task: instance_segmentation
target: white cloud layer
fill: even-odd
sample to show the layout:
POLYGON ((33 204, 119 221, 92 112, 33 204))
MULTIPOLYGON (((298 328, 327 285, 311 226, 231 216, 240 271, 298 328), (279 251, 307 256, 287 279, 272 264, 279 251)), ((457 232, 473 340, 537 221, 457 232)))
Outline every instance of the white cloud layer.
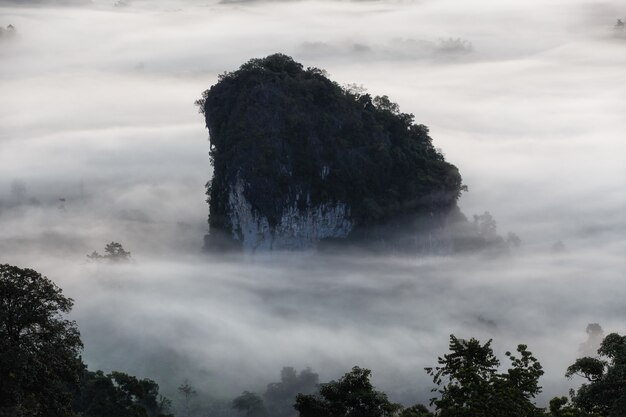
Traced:
POLYGON ((56 281, 76 302, 75 313, 85 341, 85 359, 94 367, 123 369, 154 378, 169 389, 187 378, 217 396, 259 387, 273 379, 282 365, 311 366, 325 379, 335 377, 356 364, 373 368, 376 383, 400 400, 426 400, 431 386, 422 370, 446 350, 448 334, 494 338, 499 353, 525 342, 548 370, 543 380, 546 396, 566 393, 565 367, 577 356, 587 322, 598 322, 608 331, 625 331, 626 175, 626 36, 612 29, 616 19, 626 17, 622 1, 515 1, 235 2, 130 0, 124 7, 113 7, 114 1, 72 2, 0 2, 0 26, 15 25, 17 36, 0 38, 0 257, 0 261, 36 268, 56 281), (220 259, 199 254, 208 211, 203 186, 210 177, 207 131, 192 102, 226 70, 273 52, 285 52, 308 66, 324 67, 337 82, 363 84, 372 94, 387 94, 430 129, 435 143, 460 170, 470 190, 459 203, 467 215, 490 210, 503 232, 513 230, 524 240, 523 250, 507 260, 344 256, 321 260, 319 256, 220 259), (121 241, 137 261, 130 266, 87 265, 84 255, 112 240, 121 241), (568 250, 557 257, 548 253, 552 244, 561 239, 568 250))

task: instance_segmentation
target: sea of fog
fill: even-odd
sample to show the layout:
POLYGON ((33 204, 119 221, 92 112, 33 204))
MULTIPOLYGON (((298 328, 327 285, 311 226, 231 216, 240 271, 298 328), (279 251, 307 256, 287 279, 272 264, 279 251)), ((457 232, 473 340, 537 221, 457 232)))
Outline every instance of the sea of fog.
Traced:
POLYGON ((541 403, 581 382, 564 378, 565 369, 580 354, 587 323, 600 323, 605 332, 626 332, 626 34, 613 29, 617 19, 626 17, 623 1, 456 0, 319 2, 211 1, 0 1, 0 26, 15 25, 15 34, 0 37, 0 262, 35 268, 56 282, 76 303, 71 317, 78 322, 85 346, 84 359, 93 369, 120 370, 155 379, 172 398, 180 382, 187 379, 205 396, 228 399, 244 390, 263 392, 265 384, 278 380, 281 367, 312 368, 323 382, 341 375, 355 365, 372 368, 374 383, 399 402, 427 401, 432 385, 423 369, 446 352, 449 334, 493 340, 498 355, 524 342, 545 367, 541 403), (307 66, 323 67, 336 82, 362 84, 371 94, 386 94, 430 128, 435 145, 458 167, 469 189, 459 202, 466 216, 491 211, 502 235, 513 230, 523 241, 509 256, 422 257, 403 255, 281 253, 234 257, 202 254, 208 209, 203 189, 210 176, 208 132, 193 103, 225 70, 232 70, 250 58, 284 52, 307 66), (133 263, 120 265, 87 262, 86 255, 115 240, 132 252, 133 263), (551 247, 560 240, 566 249, 556 254, 551 247))

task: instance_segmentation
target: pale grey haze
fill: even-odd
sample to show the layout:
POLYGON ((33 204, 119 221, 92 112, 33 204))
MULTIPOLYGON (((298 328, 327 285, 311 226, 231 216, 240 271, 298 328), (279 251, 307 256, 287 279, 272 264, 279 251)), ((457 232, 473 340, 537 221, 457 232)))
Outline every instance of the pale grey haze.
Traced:
POLYGON ((540 404, 580 382, 563 378, 566 367, 578 356, 587 323, 599 322, 606 332, 626 332, 626 34, 612 29, 617 19, 626 17, 624 1, 457 0, 321 2, 317 1, 41 1, 0 1, 0 26, 15 25, 15 36, 0 38, 0 262, 35 268, 59 284, 77 302, 72 317, 78 321, 85 344, 84 359, 92 368, 117 369, 156 379, 170 396, 186 377, 207 397, 229 398, 245 389, 262 392, 265 383, 277 380, 281 366, 312 367, 324 382, 358 365, 374 369, 374 383, 396 400, 408 403, 429 398, 431 384, 423 370, 447 350, 448 336, 492 338, 499 354, 525 342, 546 368, 540 404), (522 238, 522 247, 505 257, 441 257, 286 254, 237 258, 210 256, 201 252, 208 210, 203 189, 210 175, 208 134, 193 102, 222 74, 249 59, 277 52, 287 53, 305 65, 323 68, 337 82, 362 84, 373 94, 386 94, 430 128, 434 142, 459 169, 469 189, 459 202, 466 216, 490 210, 502 235, 511 230, 522 238), (88 263, 85 255, 115 240, 131 251, 134 262, 125 266, 88 263), (556 241, 564 242, 564 252, 550 251, 556 241))

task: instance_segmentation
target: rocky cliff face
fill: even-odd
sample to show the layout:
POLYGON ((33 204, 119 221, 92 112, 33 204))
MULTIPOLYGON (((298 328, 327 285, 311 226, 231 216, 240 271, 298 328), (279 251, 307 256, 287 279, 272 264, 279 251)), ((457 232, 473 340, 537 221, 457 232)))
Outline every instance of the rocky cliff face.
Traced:
POLYGON ((406 223, 399 227, 397 219, 406 217, 441 219, 455 206, 462 187, 459 172, 433 147, 426 126, 413 124, 413 115, 403 113, 386 97, 374 97, 345 89, 328 79, 323 71, 313 68, 306 69, 287 56, 278 54, 261 59, 251 60, 236 71, 222 75, 218 83, 205 92, 198 102, 209 129, 214 176, 207 185, 210 207, 210 232, 206 240, 207 248, 242 248, 247 251, 278 249, 301 249, 314 247, 322 240, 350 239, 355 236, 375 238, 368 230, 380 230, 386 224, 395 224, 394 228, 405 232, 410 229, 406 223))
POLYGON ((244 182, 240 178, 230 189, 228 199, 228 209, 230 225, 233 238, 241 242, 243 249, 254 251, 258 249, 272 250, 305 249, 313 247, 322 239, 347 237, 353 227, 348 206, 344 203, 323 203, 312 205, 309 197, 297 196, 293 205, 284 207, 276 225, 270 225, 268 218, 256 211, 246 197, 244 182), (302 197, 304 205, 301 210, 298 206, 302 197))

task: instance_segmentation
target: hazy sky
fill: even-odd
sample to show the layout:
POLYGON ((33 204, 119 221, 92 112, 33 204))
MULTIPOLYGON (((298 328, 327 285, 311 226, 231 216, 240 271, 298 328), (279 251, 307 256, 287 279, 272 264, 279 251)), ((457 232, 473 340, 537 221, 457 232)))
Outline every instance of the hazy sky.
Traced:
POLYGON ((275 380, 282 365, 311 366, 325 381, 357 365, 373 367, 375 382, 399 400, 425 400, 431 387, 423 370, 447 349, 447 335, 493 337, 499 353, 526 342, 548 370, 542 381, 547 395, 566 394, 565 368, 577 355, 587 322, 599 322, 606 331, 626 331, 626 264, 626 34, 612 30, 617 18, 626 18, 624 1, 455 0, 321 2, 209 1, 126 1, 115 7, 112 1, 0 1, 0 26, 15 25, 17 34, 0 38, 0 261, 35 268, 57 282, 77 302, 73 315, 82 330, 86 359, 93 367, 124 370, 155 378, 166 387, 177 386, 185 377, 215 395, 228 395, 275 380), (340 256, 322 260, 317 256, 221 259, 200 254, 208 210, 203 186, 210 177, 207 130, 193 103, 217 78, 217 74, 273 52, 287 53, 305 65, 325 68, 336 82, 362 84, 373 94, 386 94, 430 128, 434 142, 459 169, 469 189, 459 203, 467 216, 489 210, 497 220, 500 232, 515 231, 524 245, 513 257, 501 260, 340 256), (135 264, 118 267, 85 263, 85 254, 118 240, 133 253, 135 264), (550 254, 551 245, 561 239, 568 251, 557 256, 550 254))

